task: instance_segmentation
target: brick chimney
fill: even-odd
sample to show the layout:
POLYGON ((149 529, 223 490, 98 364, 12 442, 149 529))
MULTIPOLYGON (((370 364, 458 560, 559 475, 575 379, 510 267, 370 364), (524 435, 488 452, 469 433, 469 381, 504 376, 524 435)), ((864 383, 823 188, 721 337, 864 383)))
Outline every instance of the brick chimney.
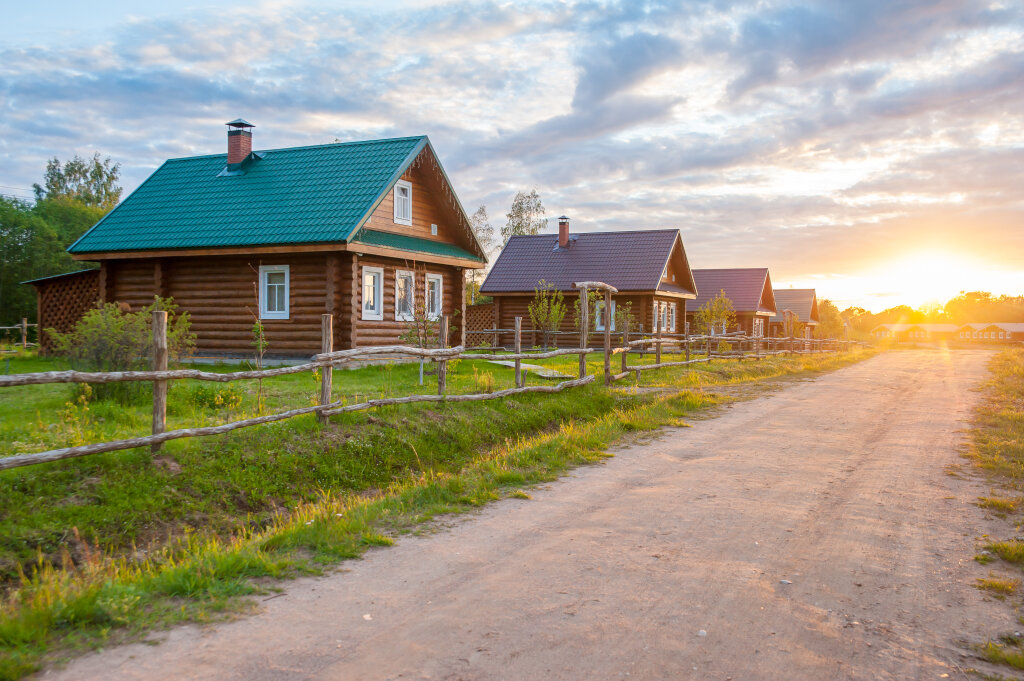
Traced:
POLYGON ((252 151, 252 134, 251 130, 254 126, 243 119, 239 118, 226 124, 228 127, 228 150, 227 163, 229 167, 234 167, 242 163, 249 156, 252 151))
POLYGON ((563 215, 558 218, 559 234, 559 238, 558 242, 559 248, 568 248, 569 244, 569 218, 563 215))

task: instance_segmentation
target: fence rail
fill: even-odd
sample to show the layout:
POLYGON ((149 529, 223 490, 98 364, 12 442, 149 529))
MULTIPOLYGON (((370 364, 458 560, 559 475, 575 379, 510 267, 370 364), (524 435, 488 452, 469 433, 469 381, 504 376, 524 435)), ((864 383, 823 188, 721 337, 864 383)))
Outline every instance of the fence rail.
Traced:
POLYGON ((31 345, 36 345, 38 344, 28 342, 28 329, 31 327, 38 327, 38 324, 34 323, 32 324, 28 323, 27 318, 22 318, 21 324, 13 326, 4 326, 0 327, 0 331, 11 330, 20 331, 21 339, 21 345, 23 349, 27 349, 31 345))
MULTIPOLYGON (((517 317, 513 332, 515 353, 490 354, 462 346, 447 347, 448 318, 441 317, 439 348, 423 348, 405 345, 379 346, 333 351, 333 315, 322 315, 322 351, 306 363, 294 366, 224 373, 167 368, 167 311, 153 312, 153 352, 150 371, 86 372, 71 370, 0 376, 0 387, 66 383, 153 382, 153 414, 151 435, 4 457, 0 457, 0 470, 95 454, 148 446, 156 452, 164 442, 185 438, 211 436, 315 413, 323 423, 331 415, 401 404, 492 400, 525 393, 555 393, 595 382, 596 375, 587 373, 587 354, 603 351, 589 347, 588 305, 583 305, 578 347, 522 353, 522 317, 517 317), (267 378, 320 370, 321 389, 318 404, 216 425, 166 431, 167 387, 170 380, 191 380, 226 382, 267 378), (351 404, 332 399, 333 369, 348 362, 397 356, 434 360, 438 367, 437 393, 375 399, 351 404), (447 363, 458 358, 515 362, 515 387, 488 393, 449 394, 447 387, 447 363), (526 386, 522 361, 579 355, 579 376, 556 384, 526 386)), ((600 282, 583 282, 576 285, 584 302, 590 289, 605 293, 603 335, 604 385, 609 385, 634 373, 638 381, 643 371, 708 362, 714 357, 712 342, 739 343, 739 350, 717 354, 721 357, 746 358, 848 349, 847 342, 785 339, 790 345, 781 348, 779 339, 764 339, 740 335, 698 336, 656 333, 631 340, 629 331, 619 332, 623 344, 612 346, 610 299, 615 289, 600 282), (655 346, 655 363, 629 366, 627 356, 650 345, 655 346), (686 360, 662 362, 662 347, 667 345, 685 348, 686 360), (705 344, 707 357, 692 359, 691 346, 705 344), (611 358, 621 354, 621 371, 612 373, 611 358), (744 351, 744 343, 750 343, 754 354, 744 351)), ((18 328, 27 336, 27 319, 18 328)), ((479 333, 510 332, 503 330, 491 330, 479 333)))

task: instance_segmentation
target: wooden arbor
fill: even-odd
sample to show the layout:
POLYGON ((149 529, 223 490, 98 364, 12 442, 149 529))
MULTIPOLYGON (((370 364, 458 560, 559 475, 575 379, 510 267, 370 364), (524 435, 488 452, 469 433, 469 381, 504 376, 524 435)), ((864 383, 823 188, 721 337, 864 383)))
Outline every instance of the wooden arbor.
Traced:
MULTIPOLYGON (((580 290, 580 310, 581 314, 580 333, 580 348, 586 348, 588 344, 589 320, 588 290, 604 291, 603 321, 604 333, 604 367, 605 385, 611 385, 612 381, 611 366, 611 310, 612 294, 619 292, 616 288, 603 282, 590 281, 574 282, 574 287, 580 290)), ((586 355, 580 354, 580 378, 586 375, 586 355)))

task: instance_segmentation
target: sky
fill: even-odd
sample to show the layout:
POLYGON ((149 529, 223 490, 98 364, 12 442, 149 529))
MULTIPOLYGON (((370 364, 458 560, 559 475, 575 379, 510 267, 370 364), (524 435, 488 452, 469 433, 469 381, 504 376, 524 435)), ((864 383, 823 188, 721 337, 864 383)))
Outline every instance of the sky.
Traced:
POLYGON ((0 0, 0 194, 29 197, 49 158, 99 153, 121 163, 125 191, 131 191, 167 158, 225 151, 225 122, 241 116, 254 123, 255 149, 427 133, 469 213, 485 204, 495 227, 501 227, 515 191, 537 188, 550 218, 566 213, 576 231, 680 228, 692 267, 769 267, 775 287, 815 287, 820 297, 877 311, 903 302, 915 306, 970 290, 1024 294, 1024 6, 1021 2, 870 0, 798 3, 755 1, 403 2, 384 0, 346 2, 193 2, 0 0))

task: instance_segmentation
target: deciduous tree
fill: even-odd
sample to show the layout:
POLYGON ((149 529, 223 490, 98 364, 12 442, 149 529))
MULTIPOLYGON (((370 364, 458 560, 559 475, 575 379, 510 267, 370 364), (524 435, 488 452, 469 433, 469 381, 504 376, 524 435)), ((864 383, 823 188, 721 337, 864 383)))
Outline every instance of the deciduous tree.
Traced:
POLYGON ((544 208, 540 198, 535 188, 528 193, 520 191, 514 197, 511 208, 507 216, 507 223, 501 231, 503 241, 507 241, 512 235, 533 235, 539 233, 547 224, 547 220, 544 216, 544 208))
POLYGON ((120 163, 112 163, 111 158, 102 159, 97 151, 91 159, 84 159, 76 155, 70 160, 63 163, 55 156, 47 163, 43 184, 33 184, 37 201, 44 199, 72 199, 88 206, 100 207, 108 210, 116 206, 120 199, 122 189, 118 184, 120 172, 120 163))

